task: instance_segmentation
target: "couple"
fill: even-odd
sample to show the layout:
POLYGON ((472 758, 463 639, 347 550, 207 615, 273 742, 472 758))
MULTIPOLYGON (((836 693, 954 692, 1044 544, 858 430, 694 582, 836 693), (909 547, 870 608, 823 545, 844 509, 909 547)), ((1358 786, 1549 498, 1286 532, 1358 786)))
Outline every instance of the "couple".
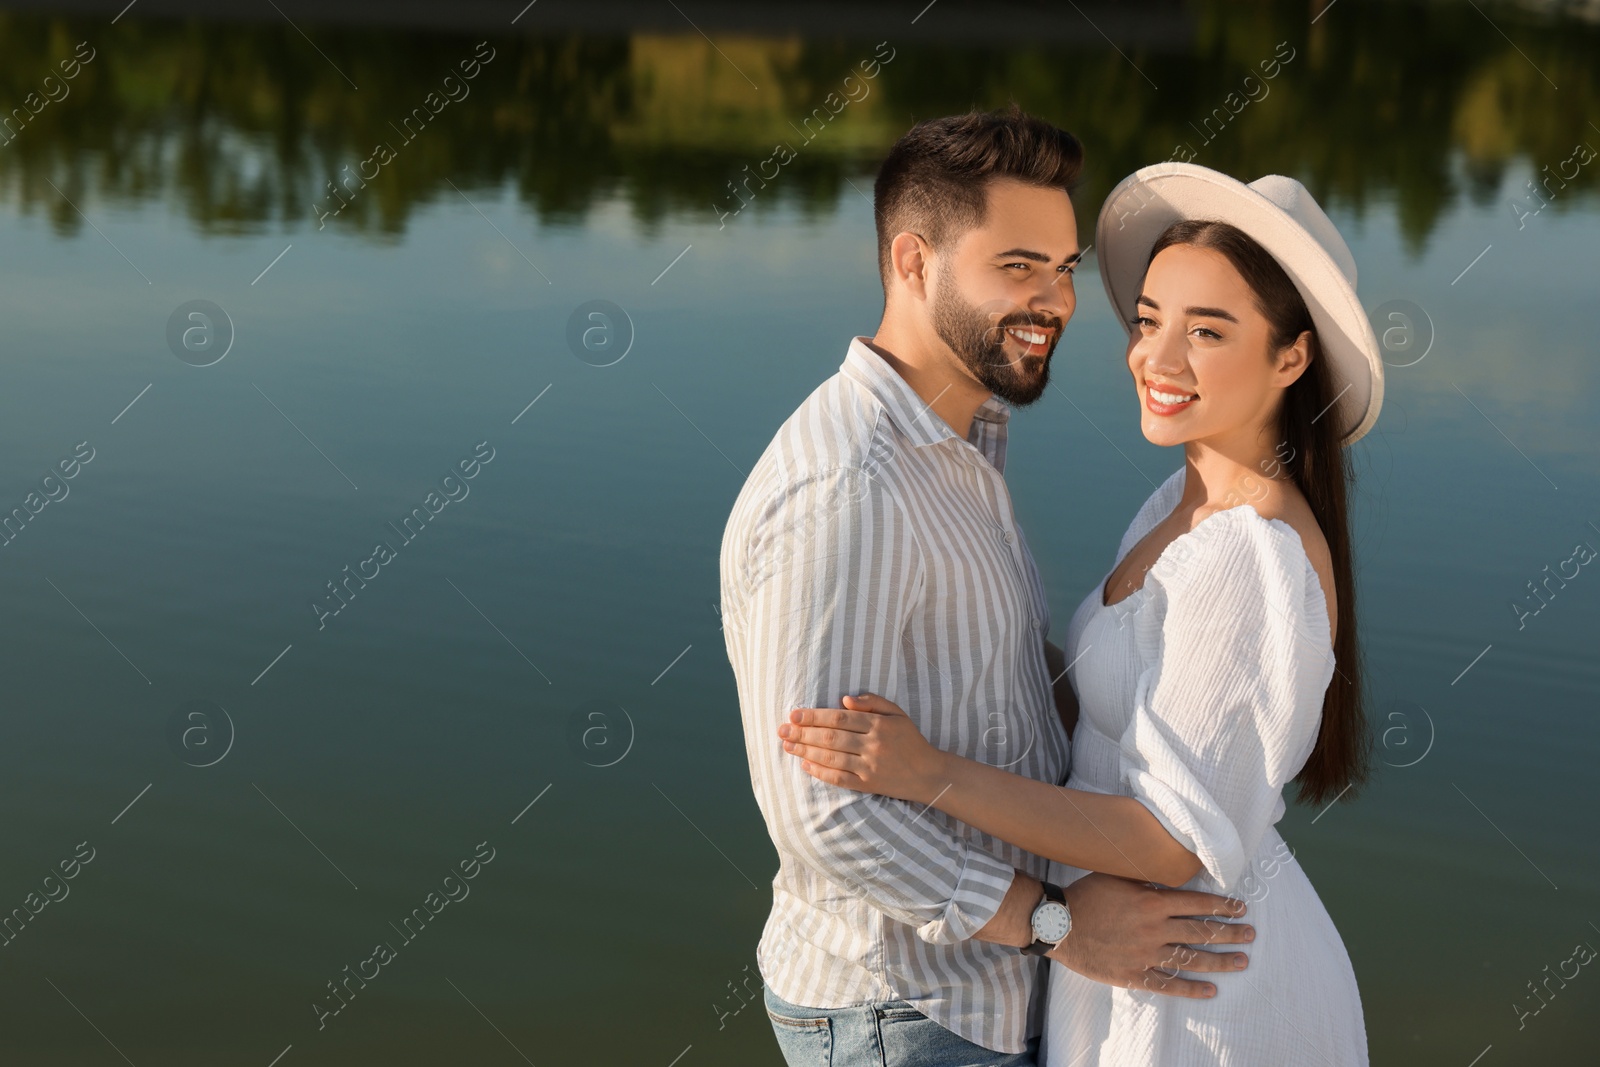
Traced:
POLYGON ((1101 211, 1095 244, 1107 293, 1130 334, 1126 357, 1147 439, 1184 448, 1184 461, 1135 514, 1108 573, 1076 609, 1059 650, 1047 640, 1051 614, 1003 479, 1009 411, 1042 395, 1052 353, 1076 307, 1072 273, 1081 256, 1071 191, 1082 162, 1075 137, 1013 107, 921 122, 894 145, 875 183, 875 216, 886 311, 874 336, 853 338, 843 364, 779 429, 736 500, 721 546, 722 609, 756 799, 781 859, 758 954, 767 1012, 790 1067, 1367 1064, 1366 1033, 1353 969, 1336 929, 1276 828, 1291 779, 1303 800, 1326 804, 1363 779, 1368 754, 1357 669, 1345 452, 1377 419, 1383 363, 1354 289, 1355 267, 1344 241, 1299 182, 1273 175, 1247 185, 1191 163, 1155 164, 1122 181, 1101 211))

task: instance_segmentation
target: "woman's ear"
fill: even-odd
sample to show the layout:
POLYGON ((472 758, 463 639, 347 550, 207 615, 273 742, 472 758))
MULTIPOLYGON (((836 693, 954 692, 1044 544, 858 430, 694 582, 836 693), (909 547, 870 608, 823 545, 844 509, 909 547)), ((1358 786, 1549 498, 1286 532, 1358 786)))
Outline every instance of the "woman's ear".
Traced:
POLYGON ((1278 350, 1278 361, 1276 369, 1280 386, 1285 388, 1294 383, 1309 367, 1312 359, 1311 352, 1312 335, 1310 331, 1302 331, 1292 343, 1278 350))

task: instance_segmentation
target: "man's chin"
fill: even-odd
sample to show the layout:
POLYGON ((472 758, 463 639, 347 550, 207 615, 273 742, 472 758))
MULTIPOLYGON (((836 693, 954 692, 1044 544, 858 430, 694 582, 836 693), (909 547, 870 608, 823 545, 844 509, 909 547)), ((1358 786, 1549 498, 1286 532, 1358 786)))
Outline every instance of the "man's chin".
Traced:
POLYGON ((1019 375, 1017 379, 991 386, 991 392, 1014 407, 1026 406, 1038 400, 1044 393, 1048 385, 1048 367, 1042 367, 1036 375, 1019 375))
POLYGON ((1025 406, 1039 399, 1047 387, 1050 360, 1054 350, 1042 356, 1023 355, 1012 358, 1002 349, 994 349, 980 359, 968 361, 968 366, 981 384, 1000 399, 1013 406, 1025 406))
POLYGON ((1020 398, 1009 401, 1015 405, 1023 405, 1032 403, 1040 398, 1048 388, 1050 355, 1040 357, 1030 356, 1024 358, 1012 390, 1020 398))

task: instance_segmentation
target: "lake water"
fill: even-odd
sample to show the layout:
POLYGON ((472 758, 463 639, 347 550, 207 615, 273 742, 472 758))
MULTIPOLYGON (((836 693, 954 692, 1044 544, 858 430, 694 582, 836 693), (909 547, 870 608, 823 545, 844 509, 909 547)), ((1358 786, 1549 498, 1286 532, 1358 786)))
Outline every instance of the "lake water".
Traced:
MULTIPOLYGON (((1562 563, 1600 540, 1595 295, 1600 243, 1600 148, 1600 30, 1591 5, 1202 3, 1084 11, 922 3, 771 10, 470 3, 450 12, 346 2, 200 18, 171 3, 37 5, 0 14, 0 105, 27 109, 0 132, 1 508, 22 508, 0 553, 2 910, 17 909, 0 952, 1 1059, 28 1064, 510 1063, 778 1064, 753 959, 777 862, 753 800, 717 610, 720 532, 743 477, 779 423, 878 320, 870 192, 876 159, 916 119, 1014 99, 1082 137, 1090 166, 1077 200, 1084 241, 1112 183, 1177 151, 1246 179, 1277 171, 1305 180, 1351 241, 1364 302, 1390 340, 1387 400, 1377 428, 1357 448, 1360 597, 1379 773, 1355 803, 1290 811, 1282 826, 1346 940, 1362 989, 1374 1064, 1591 1063, 1600 1020, 1600 976, 1554 978, 1581 942, 1600 947, 1600 855, 1596 851, 1600 576, 1562 563), (612 348, 573 346, 593 301, 608 301, 612 348), (740 203, 728 185, 767 168, 779 142, 794 156, 740 203)), ((1106 565, 1133 510, 1181 458, 1142 441, 1114 322, 1090 257, 1047 396, 1015 418, 1007 477, 1061 628, 1106 565)))

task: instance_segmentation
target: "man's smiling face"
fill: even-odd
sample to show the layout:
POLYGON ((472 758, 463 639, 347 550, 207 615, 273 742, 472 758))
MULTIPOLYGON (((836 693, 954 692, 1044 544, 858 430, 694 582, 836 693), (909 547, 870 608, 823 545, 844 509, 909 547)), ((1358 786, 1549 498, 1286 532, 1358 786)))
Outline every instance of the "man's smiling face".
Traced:
POLYGON ((985 223, 966 231, 945 253, 937 254, 931 311, 934 329, 971 376, 991 392, 1013 405, 1027 405, 1040 397, 1048 384, 1049 360, 1076 305, 1072 272, 1080 258, 1075 215, 1069 195, 1064 190, 1043 188, 1008 178, 989 183, 985 223))

